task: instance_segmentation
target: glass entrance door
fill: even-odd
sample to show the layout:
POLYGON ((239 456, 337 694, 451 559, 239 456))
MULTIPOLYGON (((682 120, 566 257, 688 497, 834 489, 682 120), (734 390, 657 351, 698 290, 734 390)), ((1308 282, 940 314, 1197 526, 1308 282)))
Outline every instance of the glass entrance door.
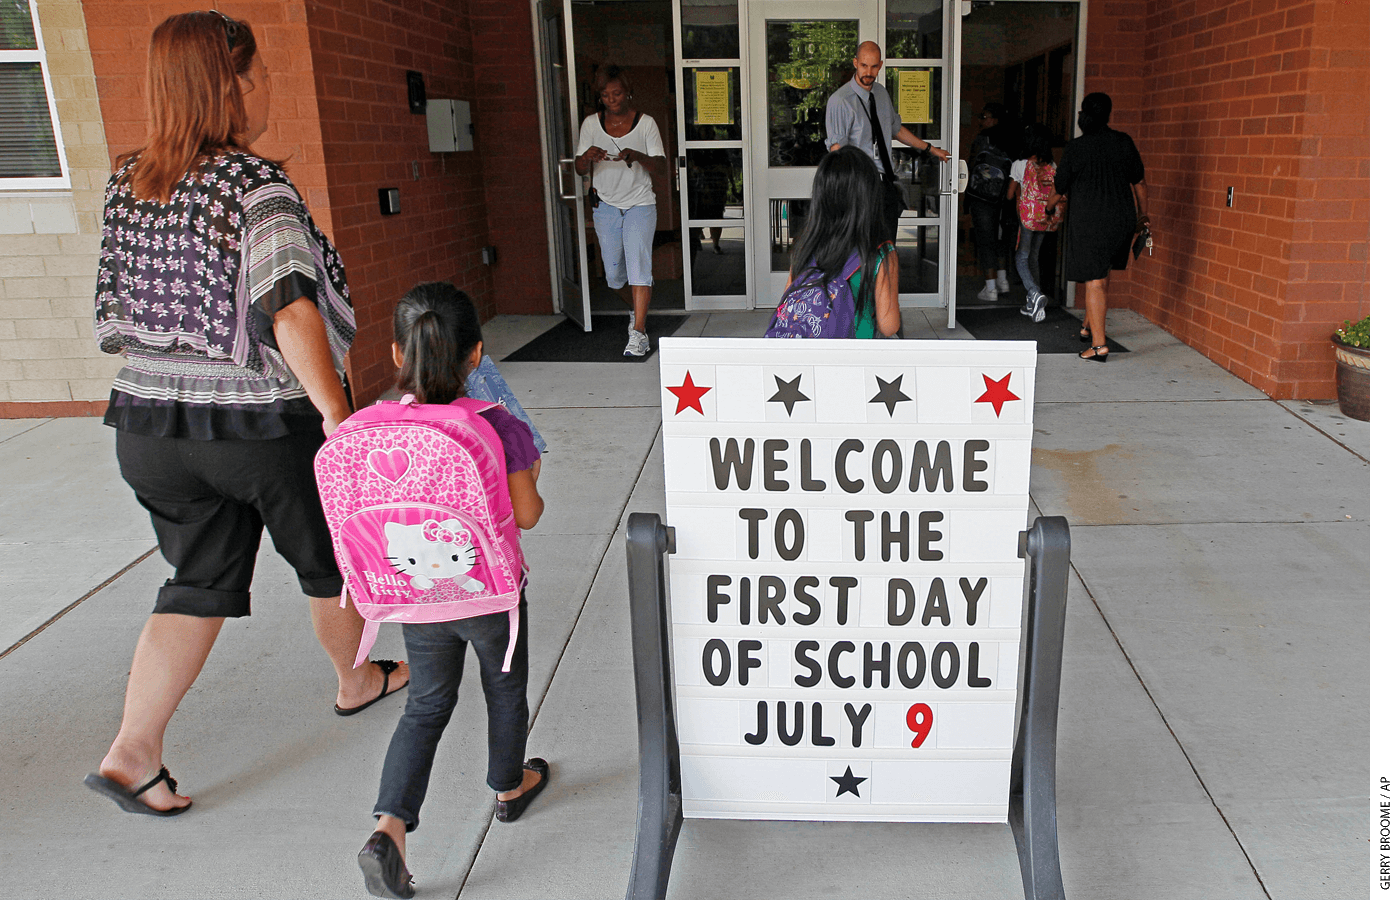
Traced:
POLYGON ((787 281, 792 246, 805 221, 815 168, 825 154, 825 111, 827 98, 851 76, 856 47, 862 40, 877 40, 877 9, 874 0, 817 0, 795 3, 785 0, 753 0, 748 6, 750 76, 749 85, 750 133, 753 137, 751 196, 755 254, 754 305, 761 308, 776 306, 787 281))
POLYGON ((572 26, 572 0, 540 0, 538 5, 542 91, 545 109, 544 136, 552 176, 549 181, 552 209, 548 215, 557 308, 587 332, 592 328, 591 306, 586 268, 584 179, 576 173, 573 166, 579 120, 578 100, 572 84, 574 61, 572 26))

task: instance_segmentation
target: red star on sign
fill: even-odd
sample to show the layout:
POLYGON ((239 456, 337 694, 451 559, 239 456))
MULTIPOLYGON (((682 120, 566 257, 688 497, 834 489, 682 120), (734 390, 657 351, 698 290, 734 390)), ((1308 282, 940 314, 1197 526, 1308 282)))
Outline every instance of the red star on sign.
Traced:
POLYGON ((987 375, 982 375, 986 389, 984 393, 974 401, 991 403, 998 418, 1004 404, 1009 401, 1021 399, 1010 391, 1008 386, 1011 376, 1011 372, 996 382, 987 375))
POLYGON ((703 416, 704 412, 701 405, 700 398, 713 389, 709 387, 702 387, 694 384, 691 374, 687 371, 683 383, 678 386, 667 386, 667 390, 673 393, 678 399, 676 411, 677 416, 687 408, 693 408, 703 416))

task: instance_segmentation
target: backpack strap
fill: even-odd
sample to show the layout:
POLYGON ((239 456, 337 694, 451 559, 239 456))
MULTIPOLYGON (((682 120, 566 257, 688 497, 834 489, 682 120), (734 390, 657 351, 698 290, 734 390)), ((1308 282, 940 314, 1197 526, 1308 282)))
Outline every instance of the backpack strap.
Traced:
POLYGON ((842 269, 840 277, 847 281, 862 267, 862 262, 860 254, 858 250, 853 250, 842 269))
POLYGON ((357 668, 365 663, 376 641, 380 625, 380 621, 373 621, 366 619, 364 625, 361 639, 353 667, 357 668))

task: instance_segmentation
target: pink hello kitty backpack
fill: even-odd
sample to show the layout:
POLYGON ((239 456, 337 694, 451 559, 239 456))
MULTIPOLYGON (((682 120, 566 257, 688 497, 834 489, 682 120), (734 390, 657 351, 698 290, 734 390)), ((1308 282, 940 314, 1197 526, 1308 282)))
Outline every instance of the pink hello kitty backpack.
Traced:
POLYGON ((517 636, 521 577, 525 568, 507 482, 504 453, 498 435, 480 413, 498 405, 464 398, 447 405, 423 405, 407 394, 402 400, 377 403, 348 417, 315 455, 315 474, 340 569, 345 577, 345 591, 366 621, 355 665, 366 661, 382 621, 421 623, 451 621, 508 610, 511 634, 502 671, 509 671, 517 636))

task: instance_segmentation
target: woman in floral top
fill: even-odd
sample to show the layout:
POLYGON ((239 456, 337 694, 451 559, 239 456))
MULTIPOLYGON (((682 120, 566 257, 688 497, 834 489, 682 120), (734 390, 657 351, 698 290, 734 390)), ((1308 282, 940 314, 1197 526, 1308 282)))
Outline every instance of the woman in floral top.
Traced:
POLYGON ((85 782, 130 812, 172 816, 190 808, 162 763, 163 732, 180 701, 199 673, 225 618, 250 614, 250 580, 264 525, 311 601, 314 628, 339 677, 336 712, 354 713, 407 683, 407 667, 390 662, 352 668, 363 623, 353 606, 338 606, 342 584, 311 472, 314 452, 350 411, 342 380, 343 361, 356 329, 341 262, 280 166, 247 149, 267 129, 269 81, 249 26, 212 11, 171 16, 153 32, 148 70, 151 117, 148 145, 124 157, 107 188, 95 318, 96 336, 103 351, 125 355, 104 421, 117 430, 116 447, 121 473, 151 516, 162 553, 174 568, 136 645, 120 731, 100 767, 85 782))

